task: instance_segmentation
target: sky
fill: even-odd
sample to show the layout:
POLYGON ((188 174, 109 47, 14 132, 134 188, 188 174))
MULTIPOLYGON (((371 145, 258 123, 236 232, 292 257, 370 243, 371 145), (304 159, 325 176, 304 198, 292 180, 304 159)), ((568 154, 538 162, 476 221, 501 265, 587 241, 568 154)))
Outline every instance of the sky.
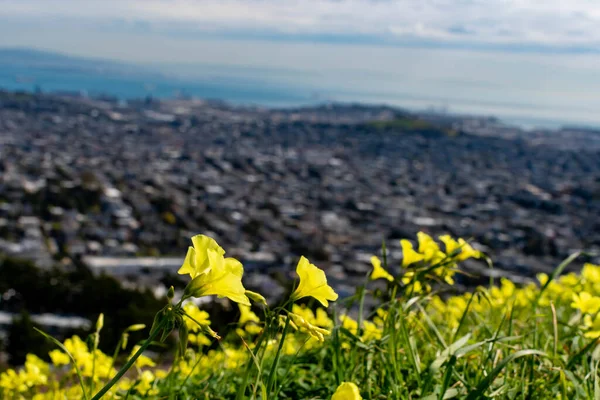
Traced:
POLYGON ((600 1, 594 0, 189 0, 0 0, 0 47, 30 47, 89 57, 97 57, 158 66, 188 77, 216 70, 227 71, 239 77, 256 76, 279 84, 292 81, 311 88, 335 99, 393 103, 410 107, 445 106, 454 111, 548 118, 565 115, 565 119, 600 123, 595 111, 600 104, 600 1))

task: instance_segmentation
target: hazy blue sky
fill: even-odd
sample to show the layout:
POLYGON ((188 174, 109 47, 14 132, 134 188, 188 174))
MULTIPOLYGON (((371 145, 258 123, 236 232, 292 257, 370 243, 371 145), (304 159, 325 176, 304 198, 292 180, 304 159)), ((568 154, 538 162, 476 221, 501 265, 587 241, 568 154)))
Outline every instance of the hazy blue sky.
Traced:
POLYGON ((237 75, 267 74, 269 79, 283 82, 293 80, 298 84, 307 85, 335 99, 386 102, 420 108, 430 105, 449 106, 451 111, 577 120, 584 122, 600 122, 596 110, 600 109, 600 0, 427 0, 405 1, 371 0, 90 0, 0 0, 0 46, 34 47, 73 54, 155 64, 179 64, 171 71, 190 76, 203 73, 195 65, 234 66, 237 75))

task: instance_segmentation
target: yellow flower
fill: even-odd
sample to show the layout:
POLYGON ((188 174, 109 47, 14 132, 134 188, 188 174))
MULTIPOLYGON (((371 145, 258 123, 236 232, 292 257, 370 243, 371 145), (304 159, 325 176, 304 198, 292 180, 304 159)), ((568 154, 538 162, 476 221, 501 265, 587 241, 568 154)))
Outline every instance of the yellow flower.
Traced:
POLYGON ((147 395, 154 395, 158 394, 158 390, 155 386, 155 381, 156 383, 157 378, 150 370, 146 370, 141 373, 140 379, 136 387, 137 391, 142 394, 147 395))
POLYGON ((182 266, 178 271, 179 274, 189 274, 192 279, 196 278, 199 275, 206 273, 211 267, 208 253, 209 249, 222 256, 226 253, 223 248, 219 246, 215 240, 205 235, 196 235, 191 238, 194 247, 189 247, 186 257, 182 266))
POLYGON ((185 324, 190 332, 195 332, 201 330, 201 325, 210 325, 209 314, 205 311, 198 308, 195 304, 191 302, 187 302, 183 307, 185 313, 191 317, 191 318, 184 317, 185 324))
POLYGON ((470 258, 478 258, 482 255, 480 252, 475 250, 472 246, 463 239, 459 237, 458 241, 454 240, 450 235, 443 235, 438 238, 445 244, 446 250, 446 255, 454 257, 456 261, 463 261, 470 258))
POLYGON ((585 315, 584 319, 583 328, 589 330, 583 335, 587 338, 595 339, 600 337, 600 314, 598 314, 593 318, 589 315, 585 315))
POLYGON ((200 333, 196 333, 198 334, 189 334, 188 337, 188 342, 192 344, 195 344, 199 346, 208 346, 212 344, 211 340, 207 338, 204 334, 200 333))
POLYGON ((238 304, 238 305, 240 312, 240 317, 238 322, 239 324, 243 324, 249 322, 260 323, 260 318, 251 310, 250 306, 242 305, 243 304, 238 304))
POLYGON ((57 366, 67 365, 70 363, 70 359, 68 355, 62 351, 58 349, 54 349, 56 350, 52 350, 49 354, 51 360, 54 365, 57 366))
POLYGON ((549 276, 545 273, 538 273, 536 276, 541 286, 543 286, 548 282, 549 278, 549 276))
POLYGON ((337 300, 338 296, 331 287, 327 284, 327 280, 324 272, 313 264, 312 264, 302 255, 297 266, 296 271, 300 279, 299 285, 290 298, 294 301, 309 296, 314 298, 320 302, 323 306, 328 307, 328 300, 333 301, 337 300))
POLYGON ((0 374, 0 388, 11 390, 23 391, 27 391, 27 386, 21 383, 21 379, 15 370, 10 369, 0 374))
POLYGON ((571 304, 572 307, 579 310, 583 313, 596 314, 600 309, 600 297, 594 296, 587 292, 583 291, 578 294, 573 294, 573 301, 571 304))
POLYGON ((358 324, 356 320, 355 320, 351 317, 347 315, 341 315, 339 318, 342 323, 342 327, 346 329, 353 334, 357 335, 358 329, 358 324))
POLYGON ((382 329, 378 327, 375 323, 366 320, 364 321, 363 322, 363 334, 361 338, 362 341, 378 340, 381 339, 382 335, 382 329))
POLYGON ((586 263, 583 267, 581 272, 581 276, 588 282, 593 283, 600 283, 600 266, 591 264, 592 263, 586 263))
POLYGON ((320 327, 327 328, 332 328, 333 326, 333 322, 329 317, 324 309, 320 308, 319 307, 316 311, 316 317, 314 322, 313 323, 318 326, 320 327))
POLYGON ((209 262, 209 267, 191 281, 185 291, 187 295, 194 297, 198 297, 214 295, 221 297, 226 297, 235 302, 250 306, 249 300, 245 294, 245 289, 241 280, 243 273, 243 269, 242 265, 238 260, 231 258, 224 258, 222 254, 209 248, 206 252, 209 262))
POLYGON ((26 354, 26 361, 24 366, 19 372, 19 378, 22 384, 23 384, 30 388, 40 385, 45 385, 48 381, 48 377, 47 375, 49 371, 48 365, 42 360, 36 356, 32 354, 26 354))
POLYGON ((403 239, 400 242, 402 250, 403 259, 402 260, 402 266, 406 267, 412 264, 420 261, 424 259, 423 255, 416 252, 413 248, 412 244, 409 240, 403 239))
POLYGON ((445 258, 447 256, 440 249, 438 244, 434 241, 432 237, 427 234, 423 232, 418 232, 417 235, 419 245, 418 252, 422 254, 425 261, 431 264, 436 264, 445 258))
POLYGON ((371 259, 371 263, 373 267, 373 270, 370 276, 370 279, 373 280, 381 278, 386 279, 389 281, 393 281, 394 280, 393 276, 386 271, 381 265, 381 263, 380 259, 376 256, 372 256, 371 259))
POLYGON ((362 400, 359 389, 355 383, 349 382, 343 382, 336 390, 330 400, 362 400))
MULTIPOLYGON (((423 286, 419 280, 415 280, 414 277, 415 275, 413 271, 408 271, 403 275, 402 280, 403 284, 406 285, 408 292, 414 294, 419 293, 423 291, 423 286)), ((427 287, 428 289, 428 284, 427 287)))
MULTIPOLYGON (((154 367, 157 365, 156 364, 152 359, 147 356, 143 354, 141 354, 135 362, 135 366, 140 369, 146 367, 146 366, 150 367, 154 367)), ((134 346, 130 354, 130 358, 139 350, 140 346, 136 345, 137 346, 134 346)))

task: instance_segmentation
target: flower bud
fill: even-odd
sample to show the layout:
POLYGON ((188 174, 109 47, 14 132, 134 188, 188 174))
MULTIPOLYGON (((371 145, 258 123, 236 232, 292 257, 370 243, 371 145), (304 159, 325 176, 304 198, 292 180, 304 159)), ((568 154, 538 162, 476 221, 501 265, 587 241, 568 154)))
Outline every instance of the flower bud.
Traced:
POLYGON ((249 290, 245 290, 245 295, 253 301, 257 303, 262 304, 266 306, 268 305, 266 300, 265 297, 258 293, 249 290))
POLYGON ((103 328, 104 322, 104 316, 101 312, 97 320, 96 325, 96 332, 98 332, 103 328))

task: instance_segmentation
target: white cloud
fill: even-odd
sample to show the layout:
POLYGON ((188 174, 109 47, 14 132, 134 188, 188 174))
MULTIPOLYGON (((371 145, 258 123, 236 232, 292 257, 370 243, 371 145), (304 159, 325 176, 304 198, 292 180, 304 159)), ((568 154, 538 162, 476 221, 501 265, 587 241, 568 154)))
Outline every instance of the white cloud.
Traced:
POLYGON ((0 1, 0 18, 34 20, 64 19, 87 23, 108 23, 115 21, 133 25, 143 23, 146 28, 161 33, 201 32, 232 33, 248 32, 272 35, 330 35, 355 37, 365 36, 386 41, 423 41, 439 43, 489 45, 516 45, 572 47, 600 49, 600 2, 596 0, 381 0, 86 0, 26 0, 0 1))

